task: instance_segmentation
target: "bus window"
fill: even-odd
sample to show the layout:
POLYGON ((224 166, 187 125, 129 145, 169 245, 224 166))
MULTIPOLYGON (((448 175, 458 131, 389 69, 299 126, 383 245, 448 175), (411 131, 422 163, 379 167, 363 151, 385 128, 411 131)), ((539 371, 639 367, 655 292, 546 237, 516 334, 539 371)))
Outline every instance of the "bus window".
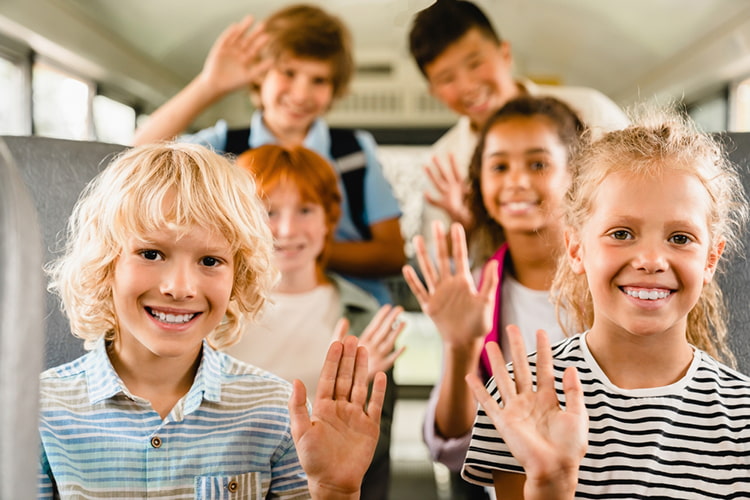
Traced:
POLYGON ((15 135, 22 135, 28 133, 24 111, 24 83, 23 67, 6 58, 0 57, 0 89, 3 89, 0 93, 0 134, 15 135))
POLYGON ((93 85, 62 70, 42 62, 36 62, 33 67, 32 86, 34 131, 36 135, 75 140, 88 140, 93 138, 89 116, 89 103, 92 95, 93 85))
POLYGON ((94 127, 97 141, 128 145, 132 144, 133 137, 136 124, 136 112, 132 107, 105 96, 103 95, 96 95, 93 100, 93 113, 94 127))
POLYGON ((735 88, 734 97, 733 109, 734 117, 733 130, 742 132, 746 131, 750 131, 750 78, 747 78, 739 83, 735 88))

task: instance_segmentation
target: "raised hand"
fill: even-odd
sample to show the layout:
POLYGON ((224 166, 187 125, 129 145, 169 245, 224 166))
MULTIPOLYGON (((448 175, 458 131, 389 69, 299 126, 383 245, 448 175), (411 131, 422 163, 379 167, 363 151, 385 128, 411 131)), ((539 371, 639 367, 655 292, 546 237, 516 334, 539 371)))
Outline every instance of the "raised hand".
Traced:
POLYGON ((451 245, 455 270, 451 268, 447 239, 441 224, 437 221, 433 226, 436 245, 436 257, 434 265, 428 254, 422 235, 414 237, 414 245, 418 262, 426 282, 427 288, 423 285, 412 266, 404 266, 403 273, 406 281, 419 303, 423 312, 429 316, 435 324, 445 343, 455 346, 468 345, 485 336, 491 329, 494 312, 495 295, 498 281, 496 262, 490 261, 484 268, 480 288, 476 288, 470 269, 464 228, 456 222, 451 225, 451 245))
POLYGON ((254 20, 252 16, 246 16, 241 22, 234 23, 224 30, 214 43, 207 57, 202 71, 199 77, 208 85, 212 85, 217 93, 224 94, 247 86, 260 80, 270 66, 271 60, 261 60, 261 52, 268 40, 267 34, 263 32, 262 22, 253 26, 254 20))
POLYGON ((473 218, 466 204, 466 198, 469 188, 456 163, 454 156, 450 153, 448 166, 443 166, 436 156, 432 158, 433 167, 425 166, 424 170, 433 185, 439 196, 435 196, 428 192, 424 195, 427 202, 443 210, 451 217, 452 221, 460 223, 465 229, 469 229, 473 224, 473 218))
POLYGON ((535 391, 522 335, 516 326, 511 325, 507 329, 514 369, 513 379, 509 374, 499 346, 492 341, 486 345, 494 376, 494 381, 503 402, 502 408, 475 374, 466 375, 466 380, 479 403, 495 426, 513 455, 523 467, 526 475, 524 498, 573 498, 577 481, 578 470, 588 444, 588 417, 584 402, 582 387, 574 367, 568 367, 563 374, 563 388, 566 403, 564 411, 560 406, 555 389, 551 349, 546 333, 540 329, 537 333, 537 383, 535 391))
MULTIPOLYGON (((368 381, 372 381, 375 375, 379 372, 389 370, 394 364, 396 360, 405 350, 405 345, 395 350, 395 344, 406 324, 398 319, 399 314, 403 312, 403 308, 399 306, 394 307, 387 304, 381 307, 358 338, 360 345, 367 348, 369 362, 368 367, 368 381)), ((348 332, 348 321, 343 317, 337 324, 334 333, 334 339, 341 341, 348 332)))
POLYGON ((298 380, 294 380, 294 390, 289 402, 292 432, 300 462, 308 477, 308 482, 312 498, 319 499, 358 498, 362 479, 372 460, 378 439, 380 419, 386 387, 386 375, 381 372, 375 376, 371 396, 368 404, 367 349, 358 345, 357 337, 349 336, 342 341, 335 341, 331 344, 321 372, 317 393, 313 404, 312 417, 307 412, 305 386, 298 380))

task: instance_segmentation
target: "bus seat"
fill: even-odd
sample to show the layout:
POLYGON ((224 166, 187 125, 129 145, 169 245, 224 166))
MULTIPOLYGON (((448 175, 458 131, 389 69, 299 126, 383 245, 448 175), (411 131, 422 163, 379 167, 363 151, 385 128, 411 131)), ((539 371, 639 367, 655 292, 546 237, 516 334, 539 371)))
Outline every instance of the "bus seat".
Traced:
MULTIPOLYGON (((83 187, 103 168, 107 165, 114 154, 124 150, 127 146, 87 141, 75 141, 33 136, 5 136, 0 138, 6 143, 9 152, 29 190, 37 210, 44 248, 42 262, 47 263, 62 251, 68 219, 83 187)), ((71 334, 67 319, 61 312, 58 298, 52 294, 46 293, 46 333, 44 367, 48 368, 74 359, 84 353, 83 341, 71 334)))
MULTIPOLYGON (((742 255, 735 255, 726 262, 723 272, 719 273, 717 277, 723 291, 729 314, 729 344, 736 358, 738 371, 750 375, 750 233, 749 227, 743 234, 742 249, 742 255)), ((746 195, 750 199, 750 132, 729 132, 718 134, 731 161, 735 163, 739 168, 746 195)))
POLYGON ((35 498, 39 440, 36 417, 38 413, 38 376, 42 366, 44 334, 43 309, 44 280, 41 269, 42 259, 41 237, 33 202, 5 144, 0 138, 0 372, 0 473, 0 498, 7 499, 35 498))

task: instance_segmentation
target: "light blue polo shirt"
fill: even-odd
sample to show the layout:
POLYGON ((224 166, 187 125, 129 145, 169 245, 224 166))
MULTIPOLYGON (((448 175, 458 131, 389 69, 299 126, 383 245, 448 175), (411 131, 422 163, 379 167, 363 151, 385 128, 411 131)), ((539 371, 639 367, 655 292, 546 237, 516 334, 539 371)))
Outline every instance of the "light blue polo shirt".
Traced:
POLYGON ((61 498, 166 498, 175 499, 214 498, 309 498, 306 476, 300 465, 291 434, 287 404, 291 391, 290 385, 272 374, 215 351, 204 341, 201 362, 192 387, 163 420, 148 401, 130 393, 114 370, 107 355, 104 341, 100 341, 95 349, 74 361, 46 371, 40 376, 40 419, 41 455, 38 482, 38 498, 52 499, 57 491, 61 498))

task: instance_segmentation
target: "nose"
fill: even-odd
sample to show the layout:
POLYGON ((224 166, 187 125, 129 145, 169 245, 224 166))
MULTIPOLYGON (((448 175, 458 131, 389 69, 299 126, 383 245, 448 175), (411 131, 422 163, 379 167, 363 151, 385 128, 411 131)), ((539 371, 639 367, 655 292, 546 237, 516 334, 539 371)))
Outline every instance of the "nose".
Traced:
POLYGON ((311 92, 310 90, 312 86, 310 82, 306 78, 298 77, 293 80, 291 86, 291 90, 290 94, 295 101, 299 102, 303 102, 308 99, 311 92))
POLYGON ((295 225, 294 222, 294 218, 292 213, 285 211, 281 211, 274 219, 272 226, 272 231, 277 238, 283 237, 287 237, 293 234, 295 225))
POLYGON ((196 296, 196 284, 195 267, 189 261, 175 260, 170 263, 170 265, 164 268, 161 285, 161 290, 162 294, 169 296, 174 300, 179 301, 187 300, 196 296))
POLYGON ((632 263, 635 269, 651 274, 665 272, 669 267, 668 262, 662 250, 661 242, 651 242, 644 240, 640 242, 635 258, 632 263))
POLYGON ((471 71, 468 71, 461 68, 457 68, 455 79, 458 87, 462 93, 466 94, 470 94, 477 89, 477 80, 474 76, 471 71))
POLYGON ((528 172, 523 166, 510 164, 506 178, 508 187, 515 189, 525 189, 530 187, 530 177, 528 172))

